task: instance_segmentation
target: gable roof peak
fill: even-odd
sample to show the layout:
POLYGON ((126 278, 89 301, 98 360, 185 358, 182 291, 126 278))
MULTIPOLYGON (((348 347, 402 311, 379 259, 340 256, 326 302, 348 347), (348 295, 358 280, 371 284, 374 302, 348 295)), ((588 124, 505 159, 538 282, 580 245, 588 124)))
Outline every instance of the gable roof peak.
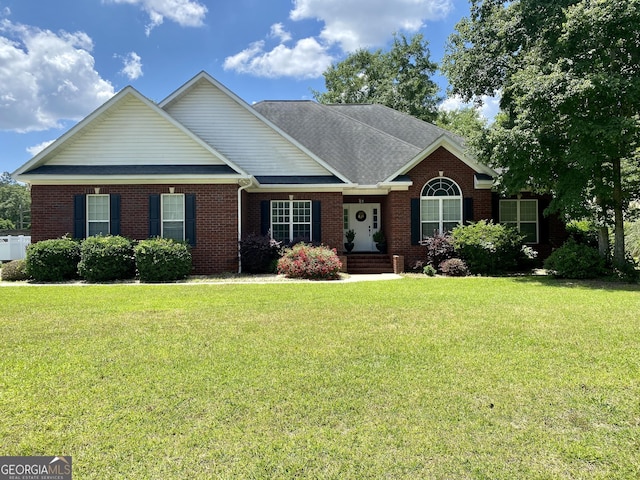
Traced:
POLYGON ((129 85, 118 92, 111 98, 70 129, 51 144, 36 155, 12 174, 14 176, 20 176, 48 163, 52 157, 65 150, 67 146, 72 144, 85 133, 95 127, 104 119, 114 112, 118 111, 129 99, 133 98, 140 102, 165 123, 173 126, 184 135, 214 156, 240 175, 248 175, 245 171, 209 145, 162 109, 154 102, 143 95, 133 87, 129 85))
POLYGON ((290 145, 299 151, 322 169, 327 170, 345 183, 350 183, 350 181, 346 176, 313 152, 306 148, 306 146, 279 126, 263 115, 251 105, 234 93, 205 71, 201 71, 158 104, 163 111, 169 111, 172 106, 182 98, 198 86, 207 83, 213 86, 238 105, 243 110, 253 116, 266 127, 290 145))
POLYGON ((131 85, 127 85, 115 94, 108 100, 94 110, 75 125, 20 167, 12 173, 12 176, 17 176, 37 166, 52 152, 60 148, 74 137, 77 133, 81 131, 102 114, 124 100, 128 96, 132 95, 145 103, 150 103, 152 102, 131 85))

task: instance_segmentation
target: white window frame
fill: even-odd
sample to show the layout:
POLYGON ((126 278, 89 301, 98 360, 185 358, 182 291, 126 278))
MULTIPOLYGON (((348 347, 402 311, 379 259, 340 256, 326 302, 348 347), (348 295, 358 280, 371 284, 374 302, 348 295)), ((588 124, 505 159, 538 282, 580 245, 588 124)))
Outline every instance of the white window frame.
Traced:
POLYGON ((86 237, 104 235, 109 235, 111 230, 110 213, 110 194, 86 194, 86 237), (91 210, 90 206, 91 200, 98 198, 98 197, 107 199, 106 218, 94 219, 91 218, 91 210), (107 227, 106 232, 102 232, 97 234, 91 234, 91 225, 94 224, 98 224, 98 223, 102 224, 106 223, 107 227))
POLYGON ((288 239, 280 239, 289 242, 296 238, 297 238, 294 234, 295 225, 308 225, 308 229, 309 233, 308 238, 308 242, 313 239, 313 218, 312 200, 271 200, 270 205, 270 229, 271 237, 274 238, 274 225, 288 225, 288 239), (308 221, 301 222, 301 221, 294 222, 294 205, 299 203, 303 203, 308 211, 308 221), (287 210, 287 221, 275 221, 274 208, 280 208, 280 206, 285 206, 287 210))
POLYGON ((447 177, 437 177, 428 181, 423 187, 421 191, 420 202, 420 227, 421 237, 423 238, 432 236, 434 232, 427 234, 424 233, 424 224, 428 224, 435 223, 435 221, 424 220, 424 210, 426 201, 433 202, 437 200, 438 208, 438 225, 437 232, 440 233, 444 232, 444 223, 452 223, 451 220, 444 221, 444 200, 459 200, 459 213, 457 223, 459 226, 463 221, 463 197, 462 190, 458 184, 453 180, 447 177), (425 195, 426 191, 433 189, 432 183, 444 181, 450 183, 449 187, 456 188, 458 195, 425 195))
POLYGON ((173 238, 179 241, 185 241, 186 216, 185 207, 186 206, 184 194, 168 193, 170 194, 161 194, 161 210, 160 214, 161 232, 161 238, 173 238), (165 215, 170 213, 165 210, 165 199, 172 198, 179 198, 183 199, 182 200, 181 218, 165 218, 165 215), (165 237, 165 224, 170 222, 175 222, 173 223, 182 222, 182 231, 181 238, 179 239, 172 237, 165 237))
POLYGON ((540 231, 538 209, 538 199, 501 199, 500 201, 499 222, 502 224, 515 226, 520 233, 521 231, 521 224, 535 224, 536 228, 536 235, 535 242, 524 242, 527 244, 538 244, 539 242, 540 231), (536 217, 535 222, 530 220, 521 220, 521 205, 526 202, 529 203, 534 203, 535 207, 536 217), (503 220, 503 205, 508 202, 516 202, 516 221, 507 220, 503 220))

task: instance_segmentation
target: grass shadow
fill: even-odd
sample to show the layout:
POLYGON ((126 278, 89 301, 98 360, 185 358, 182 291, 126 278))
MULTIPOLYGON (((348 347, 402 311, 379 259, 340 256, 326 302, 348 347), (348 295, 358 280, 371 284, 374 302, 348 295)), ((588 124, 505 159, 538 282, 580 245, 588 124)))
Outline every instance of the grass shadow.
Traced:
POLYGON ((581 288, 598 290, 619 291, 640 292, 640 284, 633 284, 615 280, 603 279, 588 279, 582 280, 558 278, 551 275, 525 275, 512 277, 516 282, 549 287, 566 288, 581 288))

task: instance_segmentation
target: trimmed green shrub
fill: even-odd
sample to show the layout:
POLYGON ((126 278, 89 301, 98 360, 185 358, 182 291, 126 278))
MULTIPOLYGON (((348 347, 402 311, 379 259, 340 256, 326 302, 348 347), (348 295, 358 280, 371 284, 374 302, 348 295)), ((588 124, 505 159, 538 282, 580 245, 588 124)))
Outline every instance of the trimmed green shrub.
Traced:
POLYGON ((552 272, 555 276, 572 279, 581 279, 596 278, 604 275, 607 273, 605 261, 599 254, 598 249, 582 243, 578 243, 571 238, 552 253, 544 262, 544 267, 552 272))
POLYGON ((465 276, 469 275, 469 270, 467 266, 464 261, 458 258, 451 258, 442 262, 439 267, 441 272, 445 275, 450 276, 457 276, 455 277, 465 276))
POLYGON ((79 243, 69 238, 64 237, 59 239, 45 240, 29 245, 26 252, 26 272, 29 277, 36 281, 43 282, 57 282, 77 278, 77 267, 80 260, 80 247, 79 243))
POLYGON ((275 240, 266 235, 263 236, 250 234, 245 237, 240 243, 240 250, 242 271, 248 273, 274 273, 277 266, 277 261, 281 255, 281 242, 275 240))
POLYGON ((98 282, 133 278, 136 272, 134 255, 132 242, 128 239, 121 236, 92 236, 83 241, 80 248, 81 259, 78 265, 78 272, 80 276, 91 282, 98 282))
POLYGON ((192 258, 190 250, 187 244, 169 239, 159 238, 154 238, 141 241, 134 247, 134 253, 136 265, 139 277, 142 282, 164 282, 180 280, 188 276, 192 269, 192 258))
POLYGON ((512 227, 483 220, 469 225, 455 227, 452 232, 454 247, 457 254, 467 265, 472 274, 494 274, 516 269, 524 254, 522 249, 523 241, 525 237, 512 227))
POLYGON ((284 253, 278 262, 278 273, 283 274, 289 278, 300 278, 318 280, 331 280, 338 279, 340 270, 342 266, 335 249, 330 249, 325 246, 319 246, 317 247, 301 242, 290 248, 285 249, 284 253))
POLYGON ((28 276, 26 272, 26 263, 24 259, 15 260, 2 264, 1 275, 2 280, 7 281, 23 281, 28 280, 28 276))
POLYGON ((437 270, 432 265, 428 264, 429 265, 424 266, 422 272, 426 275, 432 277, 436 275, 437 274, 437 270))

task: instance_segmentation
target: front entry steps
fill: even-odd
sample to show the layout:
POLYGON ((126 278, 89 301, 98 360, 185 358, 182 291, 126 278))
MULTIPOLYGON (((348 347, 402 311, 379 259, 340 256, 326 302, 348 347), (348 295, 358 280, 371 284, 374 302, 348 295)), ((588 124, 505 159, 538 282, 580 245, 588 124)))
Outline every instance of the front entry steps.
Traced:
POLYGON ((352 274, 368 274, 393 273, 393 267, 390 255, 375 253, 350 253, 346 255, 347 261, 347 273, 352 274))

